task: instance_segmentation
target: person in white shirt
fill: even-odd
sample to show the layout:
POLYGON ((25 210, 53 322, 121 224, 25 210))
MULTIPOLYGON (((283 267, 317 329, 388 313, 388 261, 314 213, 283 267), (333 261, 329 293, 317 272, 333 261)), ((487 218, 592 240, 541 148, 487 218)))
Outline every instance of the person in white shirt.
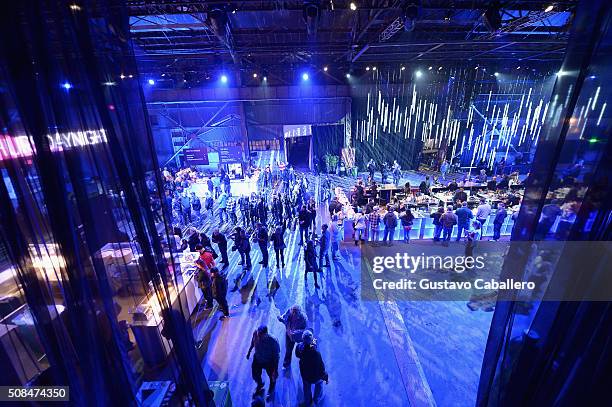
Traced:
POLYGON ((365 216, 361 213, 361 209, 358 209, 357 213, 356 213, 353 221, 354 227, 354 233, 355 245, 359 245, 359 241, 364 241, 365 231, 366 227, 366 223, 365 216))
POLYGON ((480 238, 482 235, 482 230, 484 230, 484 224, 491 213, 491 207, 489 203, 487 203, 486 199, 482 198, 476 212, 476 219, 480 224, 481 228, 480 238))

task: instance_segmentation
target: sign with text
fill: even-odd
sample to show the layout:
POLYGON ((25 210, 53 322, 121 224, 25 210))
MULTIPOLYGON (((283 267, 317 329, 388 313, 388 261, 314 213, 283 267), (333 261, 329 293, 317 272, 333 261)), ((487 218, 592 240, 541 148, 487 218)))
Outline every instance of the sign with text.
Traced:
MULTIPOLYGON (((51 152, 55 152, 66 151, 100 144, 107 143, 107 136, 105 130, 101 129, 67 132, 60 133, 60 132, 51 133, 46 135, 51 152)), ((23 158, 31 157, 36 154, 36 149, 32 137, 24 135, 16 136, 0 135, 0 161, 8 159, 23 158)))
POLYGON ((209 163, 208 155, 208 151, 206 147, 200 147, 196 148, 183 149, 183 152, 185 160, 188 165, 208 165, 209 163))
POLYGON ((306 136, 312 136, 312 125, 308 124, 302 125, 283 125, 283 133, 285 138, 299 137, 306 136))
POLYGON ((219 147, 219 151, 220 161, 225 164, 230 163, 242 163, 242 148, 238 146, 227 146, 225 147, 219 147))

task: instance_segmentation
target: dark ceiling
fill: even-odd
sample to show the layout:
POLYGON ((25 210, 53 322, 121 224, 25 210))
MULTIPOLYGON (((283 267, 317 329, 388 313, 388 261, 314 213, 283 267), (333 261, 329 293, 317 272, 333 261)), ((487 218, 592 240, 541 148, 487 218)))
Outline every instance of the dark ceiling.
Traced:
POLYGON ((204 81, 223 71, 239 71, 242 83, 246 85, 254 81, 252 74, 258 72, 280 82, 290 82, 299 70, 309 69, 321 71, 324 66, 330 67, 324 74, 327 80, 339 82, 347 71, 363 72, 368 65, 393 66, 423 64, 448 64, 480 63, 497 65, 516 63, 537 66, 558 64, 563 56, 569 28, 577 1, 553 1, 409 0, 358 0, 353 2, 357 9, 351 10, 350 1, 338 0, 267 1, 251 0, 216 2, 168 0, 128 1, 131 28, 141 73, 182 81, 204 81))

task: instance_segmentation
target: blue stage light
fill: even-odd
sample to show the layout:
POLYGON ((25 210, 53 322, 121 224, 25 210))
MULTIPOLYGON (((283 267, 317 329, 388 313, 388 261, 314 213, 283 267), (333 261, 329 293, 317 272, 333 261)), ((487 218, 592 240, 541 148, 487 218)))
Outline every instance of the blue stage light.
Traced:
POLYGON ((309 75, 308 73, 304 73, 302 74, 302 78, 304 81, 308 81, 309 79, 309 75))
POLYGON ((70 90, 72 88, 72 84, 68 82, 63 82, 61 86, 66 90, 70 90))
POLYGON ((153 85, 155 85, 155 80, 153 79, 149 79, 148 82, 148 84, 152 86, 153 85))
POLYGON ((223 83, 227 83, 228 81, 228 79, 227 74, 226 76, 225 74, 221 76, 221 82, 223 83))

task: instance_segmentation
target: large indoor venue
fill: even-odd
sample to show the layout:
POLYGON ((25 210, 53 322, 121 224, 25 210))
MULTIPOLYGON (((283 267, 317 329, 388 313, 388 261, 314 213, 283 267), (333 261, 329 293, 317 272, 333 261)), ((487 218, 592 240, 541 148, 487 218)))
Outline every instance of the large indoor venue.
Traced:
POLYGON ((141 406, 416 407, 609 405, 612 382, 612 276, 611 213, 612 108, 612 2, 604 0, 20 0, 3 2, 0 23, 0 405, 141 406))

